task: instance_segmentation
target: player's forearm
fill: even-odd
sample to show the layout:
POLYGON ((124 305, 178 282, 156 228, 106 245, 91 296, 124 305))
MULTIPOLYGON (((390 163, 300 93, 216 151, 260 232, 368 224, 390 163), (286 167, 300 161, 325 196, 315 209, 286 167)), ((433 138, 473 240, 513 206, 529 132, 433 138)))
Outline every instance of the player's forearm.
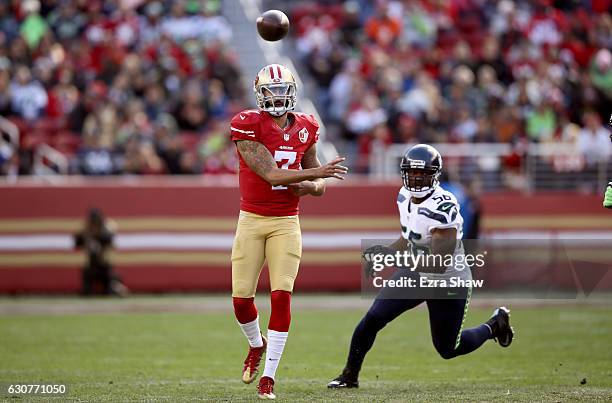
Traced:
MULTIPOLYGON (((307 170, 321 167, 321 164, 317 157, 316 146, 314 143, 305 153, 302 159, 301 164, 303 170, 307 170)), ((318 178, 311 181, 313 185, 311 189, 308 194, 315 196, 322 196, 325 191, 326 181, 322 178, 318 178)))
POLYGON ((316 169, 295 170, 291 170, 276 168, 272 168, 262 175, 263 179, 269 183, 274 186, 283 185, 288 185, 293 183, 297 183, 308 180, 312 181, 317 178, 316 169))

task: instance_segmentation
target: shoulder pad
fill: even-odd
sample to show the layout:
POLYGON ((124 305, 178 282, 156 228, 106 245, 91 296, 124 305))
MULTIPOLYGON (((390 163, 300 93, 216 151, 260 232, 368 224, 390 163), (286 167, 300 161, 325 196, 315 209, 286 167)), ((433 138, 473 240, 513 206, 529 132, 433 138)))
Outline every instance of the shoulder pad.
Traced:
POLYGON ((402 203, 410 199, 411 196, 410 195, 407 190, 403 187, 401 187, 398 193, 397 200, 397 204, 402 203))
POLYGON ((254 124, 258 122, 261 116, 258 110, 244 110, 233 117, 231 121, 231 125, 237 125, 241 126, 250 125, 254 124))
POLYGON ((303 112, 293 112, 294 115, 298 121, 306 122, 311 125, 317 127, 319 127, 319 125, 314 116, 314 115, 302 113, 303 112))

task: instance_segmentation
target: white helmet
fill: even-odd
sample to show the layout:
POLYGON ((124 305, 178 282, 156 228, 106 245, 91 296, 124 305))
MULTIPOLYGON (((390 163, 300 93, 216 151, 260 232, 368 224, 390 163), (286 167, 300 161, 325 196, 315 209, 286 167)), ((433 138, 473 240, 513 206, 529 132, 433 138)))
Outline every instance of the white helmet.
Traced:
POLYGON ((257 107, 261 110, 267 112, 276 117, 284 115, 285 113, 294 109, 297 101, 297 86, 292 73, 287 67, 277 64, 272 64, 266 66, 260 70, 256 77, 254 84, 254 90, 256 95, 257 107))

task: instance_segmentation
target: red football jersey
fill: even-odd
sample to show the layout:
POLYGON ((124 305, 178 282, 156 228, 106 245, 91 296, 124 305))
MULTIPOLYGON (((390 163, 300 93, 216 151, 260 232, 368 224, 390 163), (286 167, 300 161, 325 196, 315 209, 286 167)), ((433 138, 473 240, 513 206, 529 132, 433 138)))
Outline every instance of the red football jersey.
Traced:
MULTIPOLYGON (((261 143, 268 149, 280 168, 297 170, 301 169, 301 161, 304 154, 318 139, 319 127, 314 117, 303 113, 289 112, 293 119, 292 124, 284 130, 279 127, 268 113, 257 110, 246 110, 233 117, 230 128, 232 141, 243 140, 256 141, 261 143)), ((239 153, 240 160, 239 177, 241 197, 240 209, 264 216, 289 216, 298 214, 299 197, 294 195, 286 186, 272 186, 249 168, 239 153)))

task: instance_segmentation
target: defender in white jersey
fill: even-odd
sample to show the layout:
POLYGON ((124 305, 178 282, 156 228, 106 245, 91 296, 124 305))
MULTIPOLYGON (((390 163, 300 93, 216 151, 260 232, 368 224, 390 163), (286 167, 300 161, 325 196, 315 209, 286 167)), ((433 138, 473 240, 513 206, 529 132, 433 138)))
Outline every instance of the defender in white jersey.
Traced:
MULTIPOLYGON (((463 218, 460 212, 460 206, 454 195, 437 184, 431 192, 419 203, 415 203, 411 193, 406 187, 402 187, 398 194, 397 203, 400 217, 401 233, 401 239, 397 242, 403 247, 404 240, 413 255, 431 253, 430 247, 433 235, 447 229, 449 237, 455 239, 453 254, 456 261, 463 261, 457 259, 457 256, 465 254, 462 241, 463 235, 463 218)), ((469 271, 463 265, 456 267, 447 267, 445 271, 440 273, 430 273, 426 276, 432 280, 447 279, 454 277, 455 279, 468 280, 472 278, 470 269, 469 271)))
MULTIPOLYGON (((409 287, 399 292, 394 288, 383 288, 354 331, 346 364, 341 374, 328 384, 328 388, 358 388, 358 376, 365 356, 373 345, 378 332, 390 322, 406 311, 426 302, 429 313, 432 340, 435 348, 442 358, 447 359, 472 352, 489 339, 495 339, 504 348, 511 344, 514 333, 509 320, 509 311, 504 306, 496 309, 490 319, 481 325, 470 329, 462 329, 472 288, 450 288, 431 293, 422 293, 423 289, 409 287)), ((403 186, 398 195, 397 202, 400 216, 401 234, 397 240, 388 246, 377 245, 367 250, 365 254, 392 253, 409 250, 414 255, 433 256, 437 255, 456 256, 464 253, 462 244, 463 230, 463 219, 459 211, 460 207, 454 195, 439 186, 439 177, 442 171, 442 158, 436 149, 429 145, 419 144, 409 149, 404 155, 400 167, 403 186)), ((424 277, 442 279, 452 276, 471 279, 470 269, 459 269, 459 264, 433 268, 417 267, 416 271, 398 270, 392 279, 407 277, 417 279, 424 277)))

